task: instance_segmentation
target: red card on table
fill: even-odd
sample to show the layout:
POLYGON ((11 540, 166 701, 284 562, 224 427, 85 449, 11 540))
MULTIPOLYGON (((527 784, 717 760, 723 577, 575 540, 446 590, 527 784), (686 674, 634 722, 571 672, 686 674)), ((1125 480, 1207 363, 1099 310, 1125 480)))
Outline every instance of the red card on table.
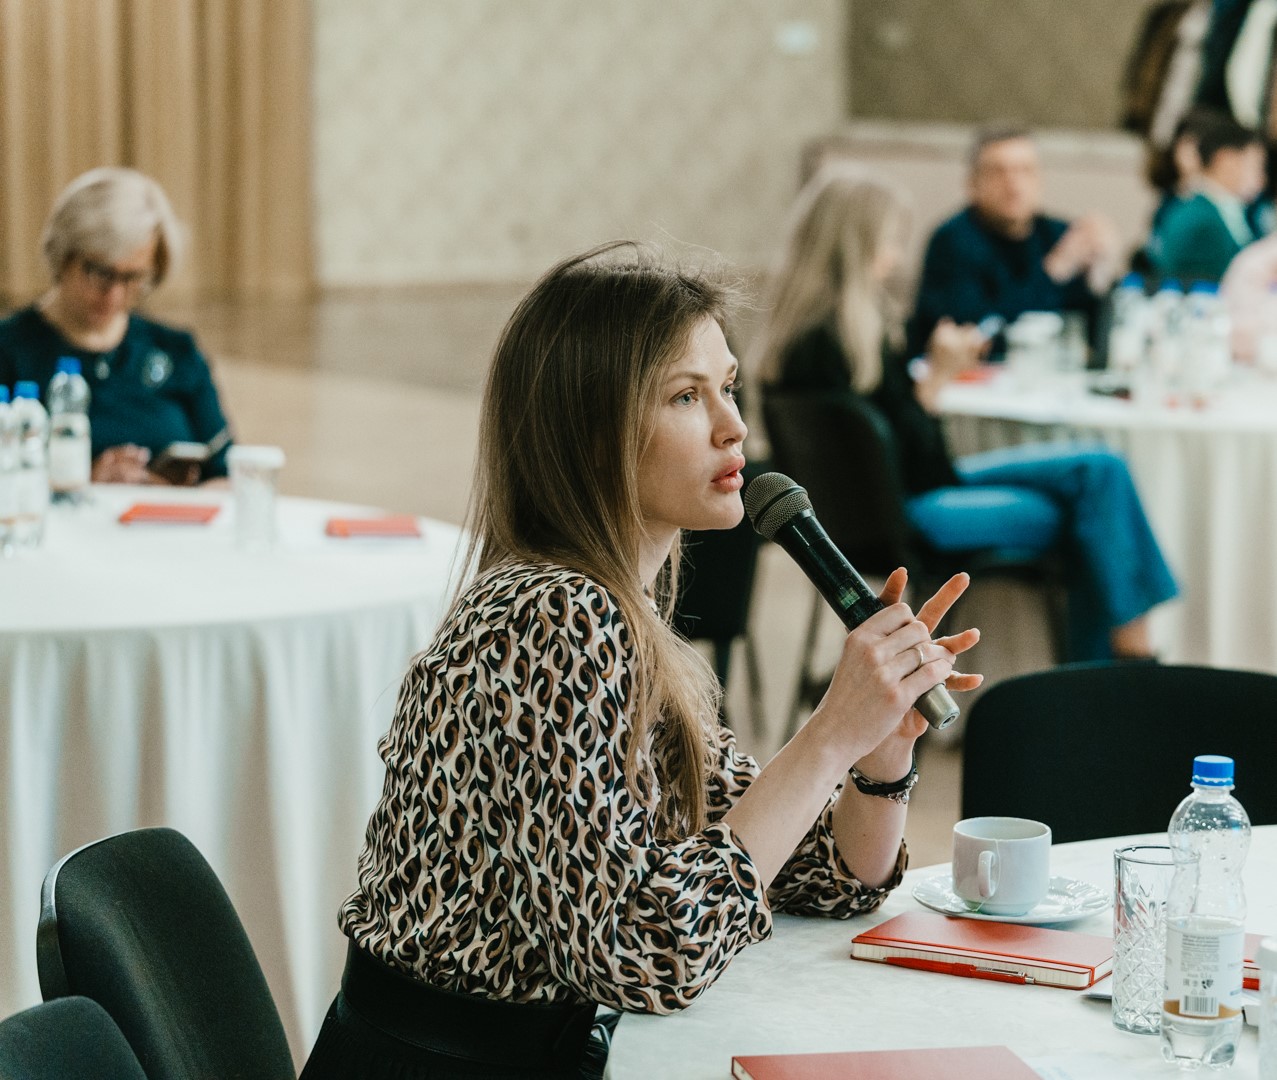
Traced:
POLYGON ((966 369, 953 376, 954 381, 966 383, 980 383, 989 381, 996 375, 1001 365, 989 364, 981 364, 975 367, 966 369))
POLYGON ((121 524, 161 524, 206 525, 220 512, 220 506, 212 504, 150 503, 137 503, 126 509, 118 519, 121 524))
POLYGON ((421 537, 421 531, 417 519, 410 515, 391 515, 378 518, 330 518, 325 530, 328 536, 343 538, 368 537, 421 537))

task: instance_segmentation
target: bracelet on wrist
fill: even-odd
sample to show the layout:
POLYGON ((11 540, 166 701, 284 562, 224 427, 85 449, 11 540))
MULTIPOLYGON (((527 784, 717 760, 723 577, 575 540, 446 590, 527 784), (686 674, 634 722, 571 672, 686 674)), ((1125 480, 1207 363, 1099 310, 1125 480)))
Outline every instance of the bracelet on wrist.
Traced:
POLYGON ((911 766, 905 776, 898 780, 890 782, 879 781, 865 775, 853 765, 849 771, 849 776, 858 791, 866 795, 884 798, 902 805, 908 805, 911 791, 918 781, 918 773, 916 761, 916 752, 911 757, 911 766))

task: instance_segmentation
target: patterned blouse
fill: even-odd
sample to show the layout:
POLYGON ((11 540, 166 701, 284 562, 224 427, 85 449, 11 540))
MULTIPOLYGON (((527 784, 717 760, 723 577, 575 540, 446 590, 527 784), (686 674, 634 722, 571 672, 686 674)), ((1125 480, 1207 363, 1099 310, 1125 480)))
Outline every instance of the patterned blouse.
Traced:
POLYGON ((867 888, 845 869, 834 850, 832 800, 764 896, 753 862, 722 818, 759 772, 756 762, 736 749, 731 731, 722 728, 708 795, 710 826, 676 841, 660 841, 652 809, 632 796, 624 780, 632 649, 616 600, 581 573, 559 567, 506 563, 476 578, 427 651, 417 657, 403 683, 391 728, 378 747, 388 769, 382 797, 370 820, 359 864, 359 887, 341 908, 342 930, 369 953, 440 988, 518 1002, 595 1002, 629 1011, 665 1013, 683 1008, 712 983, 743 946, 771 936, 771 908, 844 917, 875 909, 900 879, 906 858, 903 844, 893 879, 883 888, 867 888))

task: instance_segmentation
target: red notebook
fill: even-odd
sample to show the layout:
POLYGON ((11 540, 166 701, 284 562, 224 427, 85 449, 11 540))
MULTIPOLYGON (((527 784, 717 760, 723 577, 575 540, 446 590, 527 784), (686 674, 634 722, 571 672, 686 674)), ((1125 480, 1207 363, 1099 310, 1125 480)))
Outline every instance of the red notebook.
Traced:
POLYGON ((764 1055, 733 1057, 731 1074, 738 1080, 940 1080, 1040 1080, 1039 1074, 1005 1046, 974 1047, 829 1053, 764 1055))
POLYGON ((932 913, 915 912, 897 916, 853 938, 851 957, 895 965, 996 981, 1040 984, 1082 990, 1112 971, 1112 940, 1106 937, 1019 924, 954 918, 932 913))
POLYGON ((118 519, 121 524, 168 524, 201 525, 207 524, 220 512, 220 506, 212 504, 152 503, 137 503, 126 509, 118 519))
POLYGON ((409 515, 392 515, 375 518, 332 518, 327 522, 326 534, 333 537, 347 538, 360 537, 421 537, 421 531, 417 519, 409 515))

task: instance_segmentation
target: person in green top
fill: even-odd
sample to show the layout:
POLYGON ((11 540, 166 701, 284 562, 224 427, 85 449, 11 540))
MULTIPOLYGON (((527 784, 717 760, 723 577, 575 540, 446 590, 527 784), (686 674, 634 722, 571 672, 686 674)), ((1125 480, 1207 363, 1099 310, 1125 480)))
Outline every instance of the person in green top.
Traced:
POLYGON ((0 321, 0 385, 31 379, 46 391, 61 356, 78 358, 91 391, 90 414, 94 482, 153 483, 193 483, 225 475, 230 432, 209 367, 191 334, 139 315, 135 307, 170 275, 181 253, 182 230, 159 183, 130 168, 99 168, 79 176, 59 195, 43 231, 42 252, 52 280, 49 289, 32 303, 0 321), (165 448, 176 442, 203 443, 209 450, 207 460, 158 475, 150 467, 165 448))
POLYGON ((1198 280, 1219 282, 1233 257, 1258 237, 1249 208, 1263 191, 1266 183, 1265 149, 1259 133, 1221 115, 1203 126, 1198 136, 1198 152, 1203 166, 1196 192, 1166 207, 1147 248, 1153 267, 1160 276, 1190 282, 1198 280))

